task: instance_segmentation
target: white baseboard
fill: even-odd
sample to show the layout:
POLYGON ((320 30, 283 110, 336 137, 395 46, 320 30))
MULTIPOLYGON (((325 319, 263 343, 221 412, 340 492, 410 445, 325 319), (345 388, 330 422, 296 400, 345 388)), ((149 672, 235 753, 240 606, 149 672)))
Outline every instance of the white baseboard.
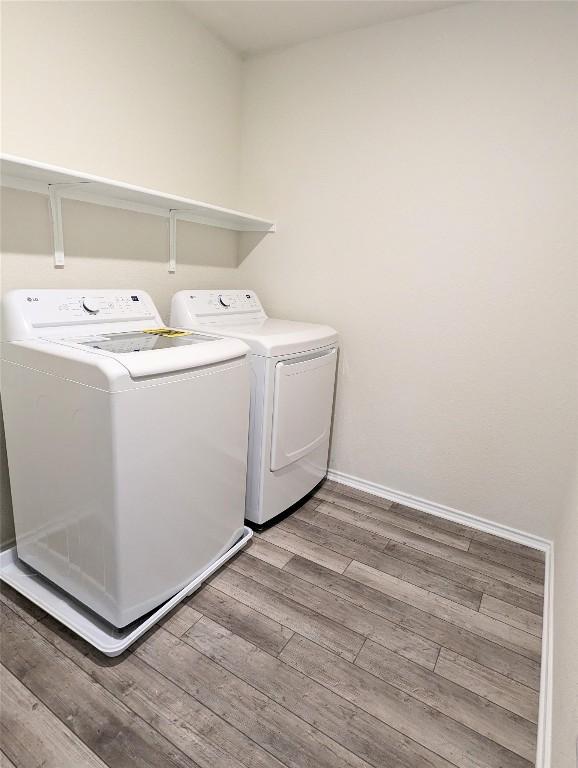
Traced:
POLYGON ((554 660, 553 656, 554 640, 553 636, 554 630, 554 542, 548 542, 548 547, 545 551, 545 573, 544 596, 541 659, 541 673, 540 686, 536 768, 551 768, 552 736, 553 680, 554 660))
POLYGON ((552 706, 553 671, 553 612, 554 578, 554 546, 552 541, 499 523, 434 502, 383 486, 345 473, 330 469, 327 474, 328 479, 348 486, 436 516, 540 550, 545 553, 545 572, 541 671, 536 768, 551 768, 552 706))

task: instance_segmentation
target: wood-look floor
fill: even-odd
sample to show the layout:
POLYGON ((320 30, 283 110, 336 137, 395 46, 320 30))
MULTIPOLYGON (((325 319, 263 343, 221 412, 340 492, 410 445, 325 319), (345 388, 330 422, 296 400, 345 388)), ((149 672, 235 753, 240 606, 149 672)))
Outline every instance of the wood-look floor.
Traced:
POLYGON ((132 649, 117 659, 106 659, 7 587, 2 593, 2 766, 57 768, 107 767, 252 768, 521 768, 534 764, 539 692, 544 560, 540 552, 327 481, 314 497, 289 518, 255 538, 249 547, 132 649))

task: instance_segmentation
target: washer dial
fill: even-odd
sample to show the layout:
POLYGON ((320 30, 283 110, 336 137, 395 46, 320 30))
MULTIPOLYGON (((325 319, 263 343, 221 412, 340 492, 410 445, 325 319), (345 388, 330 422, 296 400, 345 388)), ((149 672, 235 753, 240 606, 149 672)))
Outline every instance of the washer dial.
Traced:
POLYGON ((100 310, 100 303, 96 298, 85 297, 82 302, 82 306, 84 310, 90 314, 97 314, 100 310))

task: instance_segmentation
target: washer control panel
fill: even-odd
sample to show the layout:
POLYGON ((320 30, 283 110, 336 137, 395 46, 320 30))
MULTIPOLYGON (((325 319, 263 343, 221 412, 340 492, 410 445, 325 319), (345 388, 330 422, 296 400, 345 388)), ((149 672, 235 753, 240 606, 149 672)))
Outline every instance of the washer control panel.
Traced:
POLYGON ((14 291, 7 295, 10 305, 11 324, 16 326, 7 334, 8 338, 28 338, 44 334, 41 329, 49 330, 50 334, 60 328, 79 326, 101 326, 107 324, 111 329, 131 323, 139 327, 140 321, 152 327, 158 327, 160 319, 154 303, 145 291, 109 289, 101 290, 32 289, 14 291))
POLYGON ((137 320, 155 317, 155 310, 148 305, 147 298, 137 293, 101 292, 96 291, 85 295, 67 294, 63 291, 61 295, 39 295, 32 292, 26 297, 26 301, 29 306, 29 315, 32 326, 37 327, 56 325, 67 325, 76 323, 85 324, 87 320, 91 322, 116 322, 126 320, 137 320))

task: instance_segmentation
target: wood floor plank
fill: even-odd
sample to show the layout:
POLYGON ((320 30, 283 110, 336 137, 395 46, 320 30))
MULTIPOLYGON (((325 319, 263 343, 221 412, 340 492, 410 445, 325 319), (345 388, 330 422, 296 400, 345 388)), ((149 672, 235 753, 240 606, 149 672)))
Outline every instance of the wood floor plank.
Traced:
POLYGON ((278 529, 312 542, 342 555, 350 560, 363 557, 365 553, 369 551, 373 554, 380 553, 374 547, 370 547, 326 529, 317 526, 302 519, 295 518, 291 516, 277 525, 278 529))
POLYGON ((276 655, 284 646, 293 634, 292 630, 232 598, 217 589, 207 585, 192 597, 191 603, 200 613, 225 627, 236 634, 271 654, 276 655))
MULTIPOLYGON (((338 534, 348 540, 360 541, 356 531, 368 536, 373 540, 373 548, 414 566, 420 570, 435 574, 440 577, 439 585, 446 585, 445 591, 431 587, 431 591, 475 608, 475 599, 480 600, 477 596, 484 592, 505 601, 542 616, 543 604, 543 596, 531 593, 487 575, 476 572, 452 562, 399 542, 387 539, 326 515, 318 511, 308 521, 310 525, 321 528, 334 535, 338 534), (454 595, 449 594, 453 589, 454 595)), ((408 577, 406 579, 421 586, 425 585, 408 577)), ((370 562, 358 557, 359 562, 370 562)))
POLYGON ((363 500, 386 509, 390 509, 393 505, 393 501, 372 494, 366 491, 360 490, 344 484, 333 481, 326 481, 318 490, 314 496, 319 499, 323 491, 332 491, 340 493, 354 499, 363 500))
POLYGON ((296 509, 290 516, 291 518, 303 520, 309 522, 316 517, 316 510, 318 506, 321 502, 321 500, 316 500, 316 504, 314 506, 304 505, 296 509))
POLYGON ((545 573, 545 566, 544 562, 529 558, 527 556, 516 553, 510 551, 506 552, 482 542, 475 540, 471 540, 469 551, 485 560, 501 564, 519 572, 524 573, 537 579, 543 580, 545 573))
POLYGON ((486 615, 429 592, 421 588, 353 560, 346 570, 344 575, 392 597, 407 603, 429 614, 474 633, 538 662, 541 656, 541 641, 529 633, 486 615))
POLYGON ((425 521, 418 520, 397 514, 394 507, 385 508, 365 500, 356 499, 334 491, 322 491, 318 495, 323 501, 337 504, 378 520, 390 523, 399 528, 413 532, 425 537, 439 541, 467 552, 470 544, 470 538, 463 535, 459 535, 439 529, 425 521))
POLYGON ((460 768, 470 768, 476 766, 487 768, 529 768, 530 762, 484 737, 375 676, 321 648, 305 638, 295 635, 286 646, 279 658, 357 706, 460 768))
POLYGON ((538 663, 461 628, 367 586, 296 556, 287 564, 286 569, 295 575, 370 611, 382 616, 422 637, 452 650, 538 691, 540 680, 540 667, 538 663))
MULTIPOLYGON (((397 542, 390 541, 385 547, 385 551, 398 558, 438 574, 449 580, 454 580, 465 587, 488 594, 541 616, 543 611, 543 596, 531 593, 487 575, 475 572, 457 564, 397 542)), ((321 514, 319 520, 316 524, 321 524, 321 514)))
POLYGON ((472 529, 471 538, 475 540, 489 545, 501 551, 517 554, 536 561, 545 562, 545 553, 541 550, 512 541, 496 535, 472 529))
POLYGON ((362 528, 327 516, 317 509, 313 512, 300 516, 292 515, 283 522, 302 522, 310 525, 314 525, 355 544, 382 552, 389 540, 370 531, 366 531, 362 528))
POLYGON ((387 554, 365 546, 312 524, 289 518, 278 526, 303 538, 336 551, 345 556, 351 558, 397 577, 478 611, 482 596, 482 592, 468 589, 454 582, 387 554))
MULTIPOLYGON (((349 659, 355 658, 364 641, 363 636, 313 610, 309 606, 300 604, 267 586, 256 581, 237 570, 240 558, 227 568, 219 572, 211 580, 212 586, 247 606, 261 613, 288 628, 312 639, 349 659)), ((261 561, 251 558, 256 567, 261 561)), ((279 569, 273 569, 280 573, 279 569)))
POLYGON ((300 717, 306 722, 312 722, 330 738, 352 750, 361 758, 375 766, 387 765, 393 768, 427 766, 449 766, 446 762, 382 722, 377 720, 312 680, 302 673, 263 652, 214 623, 202 620, 187 638, 194 647, 300 717))
POLYGON ((106 764, 81 741, 43 704, 8 671, 4 666, 0 666, 0 689, 2 693, 2 716, 0 720, 0 730, 3 748, 8 751, 10 760, 21 768, 37 768, 41 765, 45 768, 62 768, 62 766, 74 766, 74 768, 106 768, 106 764))
POLYGON ((368 640, 364 645, 355 662, 358 666, 442 713, 517 754, 533 763, 536 755, 536 729, 534 724, 481 696, 449 680, 406 660, 368 640))
POLYGON ((289 768, 303 768, 307 766, 319 768, 367 768, 367 763, 328 737, 318 729, 298 717, 240 678, 195 649, 190 644, 160 629, 150 635, 138 647, 135 652, 137 656, 254 741, 289 768))
POLYGON ((96 681, 146 721, 154 725, 155 729, 204 768, 239 768, 249 766, 256 768, 282 768, 281 763, 249 738, 143 661, 134 654, 129 654, 120 662, 116 659, 107 659, 53 619, 47 618, 37 625, 36 629, 60 651, 73 661, 96 681))
MULTIPOLYGON (((469 568, 445 559, 446 552, 429 553, 379 535, 375 530, 369 532, 347 522, 324 515, 322 506, 314 516, 304 517, 306 521, 349 538, 354 538, 356 529, 373 538, 375 548, 389 551, 402 559, 419 564, 429 570, 441 573, 451 580, 474 590, 485 591, 494 596, 538 614, 542 613, 543 598, 540 590, 535 594, 519 588, 483 573, 478 573, 469 569, 478 565, 475 560, 468 562, 469 568)), ((394 503, 392 509, 421 521, 426 522, 459 535, 468 535, 496 546, 500 545, 507 551, 512 550, 519 554, 528 553, 535 559, 543 559, 543 553, 507 540, 440 518, 435 518, 429 514, 394 503)), ((339 486, 339 491, 346 486, 339 486)))
POLYGON ((320 563, 329 568, 341 574, 350 563, 351 558, 345 557, 333 551, 314 543, 305 540, 288 532, 279 526, 277 526, 257 535, 257 537, 293 553, 320 563))
POLYGON ((499 536, 492 534, 425 512, 396 503, 391 507, 397 514, 425 522, 437 528, 481 542, 503 551, 517 554, 533 560, 544 561, 544 553, 534 548, 514 542, 499 536))
POLYGON ((467 658, 442 647, 435 669, 436 674, 445 677, 474 692, 536 724, 538 720, 539 694, 538 692, 467 658))
POLYGON ((0 582, 0 601, 10 608, 21 618, 29 624, 33 625, 38 620, 46 615, 45 611, 24 597, 10 586, 4 582, 0 582))
POLYGON ((461 536, 468 538, 472 538, 475 530, 469 526, 420 510, 414 508, 394 501, 392 508, 398 515, 421 521, 440 529, 461 536))
POLYGON ((282 568, 292 557, 293 553, 285 549, 283 549, 271 543, 260 537, 253 536, 249 543, 244 549, 245 552, 249 552, 252 556, 263 560, 277 567, 282 568))
MULTIPOLYGON (((365 493, 363 498, 375 505, 385 504, 386 508, 390 509, 398 515, 422 522, 439 529, 461 536, 483 542, 500 550, 521 555, 525 557, 544 562, 545 556, 543 552, 534 548, 506 539, 442 517, 395 502, 390 502, 377 496, 365 493)), ((343 495, 351 495, 351 489, 343 484, 333 482, 328 489, 343 495)))
MULTIPOLYGON (((337 535, 339 535, 348 540, 378 551, 383 551, 390 540, 371 531, 367 531, 362 528, 326 515, 316 510, 305 515, 299 515, 298 519, 311 525, 315 525, 337 535)), ((292 516, 293 519, 298 516, 292 516)))
MULTIPOLYGON (((465 525, 461 524, 418 510, 399 504, 394 504, 391 510, 400 515, 419 520, 434 527, 484 543, 503 552, 510 552, 532 560, 544 561, 543 553, 530 547, 505 539, 496 535, 487 533, 465 525)), ((508 561, 497 561, 508 565, 508 561)))
POLYGON ((183 602, 175 607, 162 621, 162 626, 168 631, 177 636, 183 635, 196 621, 200 619, 202 614, 195 610, 187 603, 183 602))
POLYGON ((360 528, 387 539, 401 542, 417 548, 426 547, 425 552, 430 545, 437 551, 434 546, 440 543, 399 527, 389 522, 370 517, 350 508, 331 502, 322 502, 317 509, 318 513, 324 514, 330 517, 360 528))
POLYGON ((452 521, 396 503, 391 507, 393 511, 400 515, 423 521, 433 526, 489 545, 501 551, 514 553, 533 560, 544 561, 544 553, 531 547, 514 542, 499 536, 475 529, 475 528, 452 521))
POLYGON ((371 518, 354 511, 338 505, 321 502, 318 511, 399 542, 410 546, 474 571, 491 576, 538 595, 543 595, 543 581, 484 559, 472 553, 460 550, 437 541, 407 531, 403 531, 388 523, 371 518))
POLYGON ((542 636, 542 618, 532 613, 511 605, 490 595, 484 595, 480 607, 480 612, 513 626, 523 630, 539 638, 542 636))
MULTIPOLYGON (((0 768, 17 768, 15 764, 10 760, 4 752, 0 750, 0 768)), ((26 768, 25 766, 21 768, 26 768)))
POLYGON ((111 768, 156 768, 160 765, 172 768, 197 768, 197 764, 185 755, 61 653, 6 606, 0 605, 2 620, 2 663, 80 739, 111 768))
MULTIPOLYGON (((291 574, 278 571, 267 565, 254 561, 249 557, 238 558, 232 568, 292 600, 347 628, 364 637, 370 637, 377 642, 430 669, 434 668, 440 646, 433 642, 417 635, 377 614, 372 613, 291 574)), ((314 635, 310 634, 313 640, 319 641, 314 635)))

